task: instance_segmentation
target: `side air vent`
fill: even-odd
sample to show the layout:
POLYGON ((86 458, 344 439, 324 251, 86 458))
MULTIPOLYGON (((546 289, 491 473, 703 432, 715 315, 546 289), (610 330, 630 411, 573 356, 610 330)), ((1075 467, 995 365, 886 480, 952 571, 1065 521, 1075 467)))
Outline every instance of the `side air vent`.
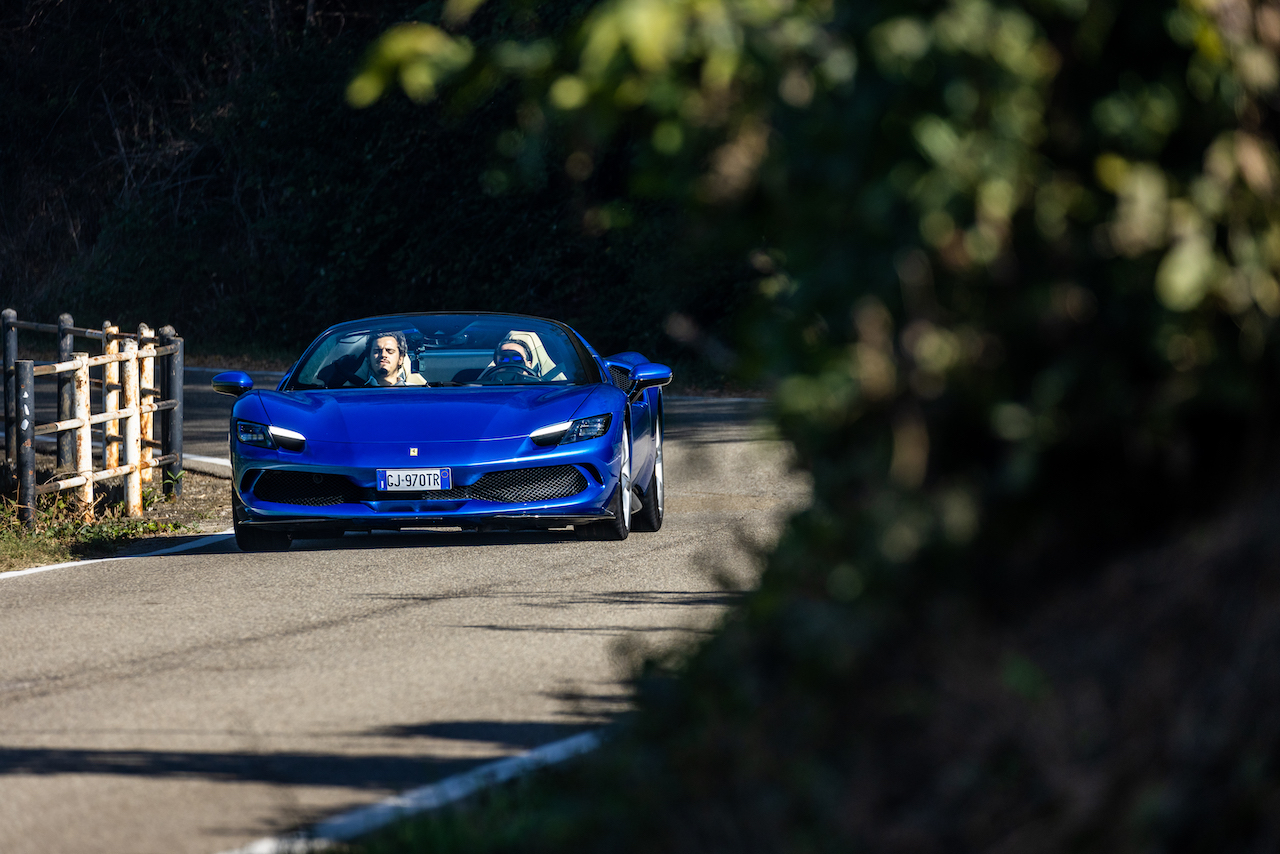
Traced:
POLYGON ((609 369, 613 384, 625 392, 630 393, 633 384, 630 378, 630 371, 613 365, 609 365, 609 369))

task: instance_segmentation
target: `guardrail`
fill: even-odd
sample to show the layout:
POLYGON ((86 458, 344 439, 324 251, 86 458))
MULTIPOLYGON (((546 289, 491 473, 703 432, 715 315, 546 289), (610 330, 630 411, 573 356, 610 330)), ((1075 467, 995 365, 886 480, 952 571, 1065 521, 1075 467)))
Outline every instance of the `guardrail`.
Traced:
POLYGON ((143 323, 136 333, 121 331, 106 321, 100 329, 76 328, 70 315, 62 314, 57 325, 20 321, 11 308, 0 315, 4 347, 5 484, 9 489, 17 479, 19 520, 27 526, 34 525, 37 495, 74 489, 83 519, 93 520, 95 483, 123 476, 127 516, 142 516, 142 483, 152 481, 155 468, 163 469, 162 488, 165 495, 181 496, 184 341, 167 325, 156 333, 143 323), (58 361, 52 365, 17 359, 17 334, 20 329, 58 335, 58 361), (56 422, 35 423, 36 376, 58 377, 58 414, 56 422), (57 434, 57 473, 53 481, 35 484, 35 437, 57 434), (101 469, 95 469, 92 447, 92 429, 102 424, 101 469), (100 355, 74 350, 76 337, 100 341, 100 355), (101 388, 99 412, 93 413, 91 388, 101 388), (160 439, 155 439, 157 411, 169 413, 159 421, 160 439), (164 361, 157 388, 156 360, 164 361), (92 368, 100 368, 100 377, 90 376, 92 368))

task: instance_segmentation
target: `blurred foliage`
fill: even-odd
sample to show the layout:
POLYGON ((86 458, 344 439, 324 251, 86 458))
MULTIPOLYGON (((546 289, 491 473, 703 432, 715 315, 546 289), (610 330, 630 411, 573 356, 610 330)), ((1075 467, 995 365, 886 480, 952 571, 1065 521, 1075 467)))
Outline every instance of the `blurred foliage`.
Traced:
MULTIPOLYGON (((438 16, 443 3, 337 0, 254 0, 250 2, 25 0, 0 12, 0 107, 9 119, 0 126, 0 298, 26 318, 48 319, 68 310, 82 323, 173 324, 195 354, 250 348, 263 355, 294 354, 329 323, 383 311, 487 309, 520 311, 563 318, 609 352, 638 348, 655 358, 693 359, 661 330, 670 311, 683 311, 703 327, 723 327, 736 299, 723 294, 753 289, 749 267, 681 251, 672 203, 624 202, 607 172, 575 181, 558 167, 567 155, 552 144, 523 146, 517 133, 502 135, 518 102, 515 87, 487 91, 487 102, 460 118, 446 109, 391 100, 361 114, 347 108, 343 94, 364 47, 384 28, 402 20, 438 16), (518 147, 518 170, 492 168, 518 147)), ((484 10, 471 24, 478 46, 519 33, 541 38, 559 34, 588 4, 564 3, 534 14, 484 10)), ((463 51, 439 61, 446 70, 468 55, 463 51)))
MULTIPOLYGON (((941 654, 956 626, 1013 621, 1068 586, 1088 582, 1103 558, 1175 531, 1274 476, 1280 252, 1276 123, 1280 5, 1242 0, 869 0, 607 0, 565 38, 471 41, 466 4, 453 3, 416 58, 457 105, 514 77, 523 85, 512 152, 564 140, 567 174, 589 174, 630 140, 624 172, 632 196, 686 204, 693 233, 757 270, 755 317, 736 341, 742 370, 772 383, 775 418, 815 481, 813 506, 793 520, 747 605, 671 679, 643 679, 636 736, 612 759, 615 784, 636 798, 568 800, 530 848, 844 850, 858 837, 913 851, 1036 847, 1015 834, 1056 813, 1069 824, 1069 785, 1003 748, 999 731, 947 770, 974 802, 939 825, 893 811, 911 799, 896 769, 874 764, 937 723, 929 656, 941 654), (472 62, 450 69, 444 59, 466 49, 472 62), (927 628, 937 648, 915 642, 927 628)), ((1227 739, 1203 753, 1110 768, 1099 797, 1121 812, 1149 795, 1164 805, 1236 773, 1227 739)), ((1112 850, 1150 850, 1154 824, 1098 812, 1095 837, 1052 833, 1054 851, 1100 844, 1112 850)), ((1031 659, 1010 653, 996 669, 1008 690, 1030 703, 1056 689, 1031 659)), ((1274 790, 1279 729, 1258 732, 1259 776, 1274 790)), ((1229 844, 1246 851, 1270 830, 1241 817, 1229 844)), ((1217 803, 1222 816, 1254 814, 1256 792, 1217 803)), ((389 86, 395 63, 376 46, 368 65, 389 86)), ((1125 715, 1118 692, 1097 698, 1111 716, 1125 715)), ((1151 729, 1165 732, 1169 711, 1149 707, 1151 729)), ((1123 739, 1099 749, 1125 755, 1123 739)))

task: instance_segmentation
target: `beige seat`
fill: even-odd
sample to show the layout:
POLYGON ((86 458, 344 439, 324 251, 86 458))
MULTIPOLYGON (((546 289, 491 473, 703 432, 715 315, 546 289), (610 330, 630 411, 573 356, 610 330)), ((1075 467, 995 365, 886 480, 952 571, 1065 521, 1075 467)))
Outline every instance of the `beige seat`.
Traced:
MULTIPOLYGON (((552 380, 561 380, 565 379, 563 372, 550 358, 539 336, 532 332, 513 330, 503 337, 520 341, 529 347, 533 360, 533 365, 543 379, 552 380)), ((488 367, 493 367, 494 363, 491 361, 488 367)))

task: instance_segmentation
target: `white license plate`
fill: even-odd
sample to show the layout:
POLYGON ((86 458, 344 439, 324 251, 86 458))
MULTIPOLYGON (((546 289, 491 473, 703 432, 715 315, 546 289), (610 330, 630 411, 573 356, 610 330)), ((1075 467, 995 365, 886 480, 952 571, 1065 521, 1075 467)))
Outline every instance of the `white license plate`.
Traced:
POLYGON ((377 469, 377 491, 424 491, 447 490, 451 488, 450 468, 431 468, 427 469, 377 469))

